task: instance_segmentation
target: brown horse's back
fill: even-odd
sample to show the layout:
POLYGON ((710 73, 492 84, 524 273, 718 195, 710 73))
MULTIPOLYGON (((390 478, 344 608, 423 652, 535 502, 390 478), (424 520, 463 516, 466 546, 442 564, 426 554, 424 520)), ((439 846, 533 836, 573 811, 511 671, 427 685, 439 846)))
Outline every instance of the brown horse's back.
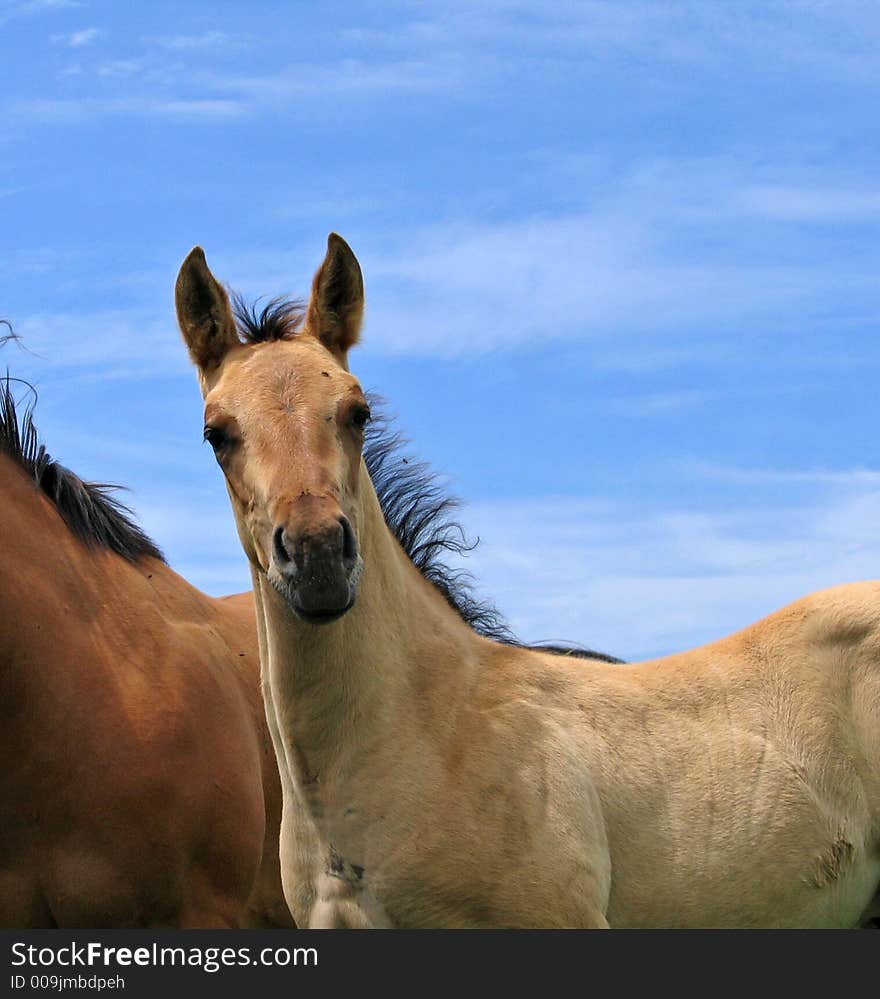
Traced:
POLYGON ((241 597, 232 609, 198 592, 157 559, 145 558, 133 565, 112 552, 87 547, 70 533, 56 508, 6 455, 0 457, 0 712, 0 924, 10 926, 57 925, 73 926, 290 924, 277 876, 278 780, 259 700, 259 663, 254 618, 241 597))

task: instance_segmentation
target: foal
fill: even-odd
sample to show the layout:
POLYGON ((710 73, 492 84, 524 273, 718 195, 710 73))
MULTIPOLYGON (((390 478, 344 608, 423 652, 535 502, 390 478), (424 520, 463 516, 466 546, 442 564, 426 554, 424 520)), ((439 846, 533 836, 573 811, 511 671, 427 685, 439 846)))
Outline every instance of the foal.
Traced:
POLYGON ((286 896, 297 921, 313 925, 429 927, 782 926, 853 926, 865 916, 880 881, 880 583, 853 584, 814 594, 727 638, 690 652, 629 666, 579 660, 489 640, 473 631, 411 561, 389 529, 361 453, 369 404, 348 366, 348 352, 358 339, 363 307, 361 270, 345 241, 332 234, 302 321, 274 322, 255 335, 239 333, 226 295, 196 247, 181 266, 176 294, 179 325, 198 372, 205 403, 205 434, 224 473, 241 542, 250 561, 259 628, 264 698, 283 783, 282 870, 286 896))

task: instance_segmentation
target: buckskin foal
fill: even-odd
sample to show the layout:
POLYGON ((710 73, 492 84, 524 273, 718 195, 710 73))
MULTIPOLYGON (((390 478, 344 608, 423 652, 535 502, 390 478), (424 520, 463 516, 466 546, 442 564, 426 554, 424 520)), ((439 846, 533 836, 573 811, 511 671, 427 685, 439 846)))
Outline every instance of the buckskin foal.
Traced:
POLYGON ((359 335, 363 305, 361 269, 345 241, 332 234, 305 314, 238 329, 227 297, 196 247, 181 266, 176 293, 178 319, 205 396, 204 432, 225 475, 239 534, 253 574, 266 705, 283 781, 282 875, 296 920, 320 926, 480 927, 733 926, 853 926, 866 916, 880 880, 880 583, 858 583, 816 593, 727 638, 683 654, 627 666, 578 660, 493 641, 474 632, 435 585, 420 573, 389 529, 361 453, 370 407, 346 360, 359 335))

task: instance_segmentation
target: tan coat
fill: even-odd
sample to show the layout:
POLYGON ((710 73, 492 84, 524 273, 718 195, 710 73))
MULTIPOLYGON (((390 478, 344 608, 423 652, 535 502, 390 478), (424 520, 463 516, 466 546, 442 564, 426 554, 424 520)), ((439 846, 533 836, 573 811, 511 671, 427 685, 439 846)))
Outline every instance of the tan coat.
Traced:
POLYGON ((360 385, 347 371, 347 350, 356 339, 364 299, 360 270, 345 242, 332 235, 301 332, 265 342, 240 343, 228 302, 197 249, 187 258, 177 282, 180 327, 201 376, 207 433, 227 480, 238 531, 251 564, 260 633, 264 696, 285 792, 281 855, 286 897, 297 920, 315 926, 487 927, 722 926, 854 926, 863 918, 880 883, 880 583, 860 583, 813 595, 718 643, 665 659, 626 666, 576 660, 488 641, 474 633, 412 564, 388 529, 359 451, 360 385))

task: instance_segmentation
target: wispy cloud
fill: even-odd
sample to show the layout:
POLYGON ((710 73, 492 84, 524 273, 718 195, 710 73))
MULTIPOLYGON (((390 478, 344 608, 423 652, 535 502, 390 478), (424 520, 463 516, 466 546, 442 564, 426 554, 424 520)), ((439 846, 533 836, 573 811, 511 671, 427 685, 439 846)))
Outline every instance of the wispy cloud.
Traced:
MULTIPOLYGON (((829 260, 824 231, 812 230, 793 249, 786 219, 784 239, 779 239, 780 205, 768 193, 787 190, 774 180, 783 167, 756 164, 741 157, 638 161, 625 173, 611 176, 599 157, 573 162, 532 154, 527 165, 532 179, 543 176, 547 185, 557 184, 562 169, 572 205, 555 211, 524 216, 511 209, 501 220, 452 218, 440 205, 441 222, 416 226, 366 225, 364 208, 345 232, 359 256, 367 279, 368 314, 365 341, 376 352, 447 357, 591 340, 595 366, 633 371, 667 367, 698 356, 719 358, 719 349, 742 359, 749 350, 743 331, 800 337, 795 363, 809 363, 802 335, 806 322, 816 331, 845 331, 847 323, 868 323, 880 313, 880 295, 873 266, 842 258, 829 260), (828 301, 847 300, 846 314, 829 315, 828 301), (756 201, 754 176, 771 175, 756 201)), ((217 265, 223 278, 253 294, 271 294, 305 285, 321 251, 291 250, 287 228, 285 245, 261 250, 229 247, 217 265)), ((857 206, 872 204, 868 194, 839 174, 823 173, 797 189, 810 192, 810 217, 840 223, 877 224, 867 212, 857 216, 857 206)), ((644 415, 698 407, 710 399, 703 388, 690 387, 614 401, 620 411, 631 405, 644 415)), ((333 228, 350 207, 344 199, 339 213, 328 198, 310 194, 302 199, 312 216, 324 214, 333 228)), ((847 353, 839 352, 822 363, 846 364, 847 353)), ((278 221, 289 221, 291 208, 278 211, 278 221)))
POLYGON ((98 380, 122 377, 143 377, 150 372, 186 371, 187 365, 169 315, 167 324, 157 320, 156 314, 147 310, 122 309, 84 313, 43 313, 20 316, 16 321, 16 329, 30 350, 48 359, 55 370, 79 371, 84 376, 98 380))
POLYGON ((866 468, 860 468, 840 470, 830 469, 778 469, 740 468, 732 466, 693 461, 681 467, 683 472, 708 479, 740 485, 785 485, 798 487, 804 485, 837 487, 847 490, 874 488, 880 489, 880 471, 866 468))
MULTIPOLYGON (((309 98, 332 98, 341 94, 369 97, 380 93, 386 95, 402 92, 450 91, 459 88, 466 78, 465 67, 456 59, 440 56, 427 59, 405 58, 374 62, 366 59, 344 58, 328 64, 304 62, 290 64, 275 72, 246 74, 204 72, 199 78, 202 84, 214 90, 247 99, 253 111, 286 107, 289 100, 309 98)), ((309 108, 299 107, 298 113, 310 112, 309 108)))
POLYGON ((190 52, 196 50, 215 50, 241 44, 241 38, 234 39, 227 33, 215 30, 211 30, 198 34, 181 34, 165 36, 150 36, 145 39, 147 42, 168 50, 190 52))
POLYGON ((6 0, 0 10, 0 25, 16 18, 55 12, 61 10, 77 8, 83 6, 78 0, 6 0))
MULTIPOLYGON (((214 69, 199 69, 177 65, 158 65, 144 56, 108 60, 91 69, 95 77, 123 81, 127 91, 113 97, 94 96, 22 98, 7 100, 4 110, 11 118, 25 118, 29 126, 86 123, 105 117, 133 117, 202 119, 209 123, 220 119, 272 113, 310 115, 320 114, 319 107, 306 101, 326 101, 345 95, 353 99, 372 99, 378 94, 413 93, 454 89, 463 81, 458 67, 411 60, 380 65, 346 59, 332 66, 306 64, 268 74, 217 73, 214 69)), ((87 75, 80 64, 65 69, 61 75, 87 75)))
POLYGON ((344 30, 343 36, 351 45, 369 46, 380 51, 482 50, 488 63, 496 46, 518 51, 525 59, 538 60, 545 72, 586 59, 598 67, 626 61, 628 73, 651 76, 659 64, 714 74, 730 72, 745 59, 766 75, 804 71, 833 79, 877 84, 872 68, 874 49, 880 36, 880 20, 875 9, 857 0, 845 0, 831 5, 807 0, 769 0, 763 3, 715 4, 694 5, 686 0, 671 0, 662 4, 645 2, 609 3, 604 0, 565 0, 550 5, 532 0, 475 3, 453 0, 449 2, 421 4, 415 16, 403 9, 394 26, 378 29, 356 24, 344 30))
POLYGON ((142 73, 146 68, 149 62, 144 58, 128 58, 126 59, 117 59, 109 60, 100 64, 97 68, 97 73, 99 77, 130 77, 136 74, 142 73))
POLYGON ((25 119, 31 124, 37 121, 56 124, 74 124, 93 121, 99 117, 141 116, 174 120, 195 120, 208 121, 236 117, 244 113, 246 109, 240 102, 226 99, 179 99, 135 97, 115 98, 50 99, 42 100, 19 100, 9 102, 6 107, 7 114, 12 117, 25 119))
POLYGON ((880 189, 866 189, 775 186, 766 185, 745 188, 741 193, 740 201, 745 210, 767 218, 794 223, 845 223, 875 224, 880 218, 880 189))
MULTIPOLYGON (((550 5, 533 3, 421 3, 415 16, 405 4, 380 27, 367 14, 349 24, 316 30, 314 47, 332 54, 317 56, 291 45, 263 46, 264 57, 251 67, 230 63, 228 57, 254 45, 248 36, 217 29, 146 35, 138 40, 139 50, 119 56, 118 65, 142 61, 149 52, 151 72, 146 80, 131 73, 131 90, 124 96, 130 114, 145 114, 150 98, 173 90, 178 100, 245 104, 249 113, 319 114, 326 104, 344 94, 353 98, 429 93, 480 103, 497 86, 534 74, 563 83, 574 72, 587 75, 614 66, 656 82, 658 67, 698 66, 703 73, 731 72, 745 57, 770 76, 785 65, 874 83, 872 42, 880 41, 880 20, 865 7, 843 1, 831 12, 816 4, 771 3, 739 5, 735 14, 721 4, 699 6, 680 0, 660 5, 641 2, 617 4, 587 0, 550 5), (516 51, 515 65, 505 54, 516 51)), ((100 37, 100 29, 92 27, 54 37, 63 44, 80 49, 100 37)), ((48 10, 70 5, 69 0, 45 0, 41 3, 15 4, 9 11, 48 10)))
POLYGON ((717 390, 710 391, 703 389, 689 389, 685 388, 669 391, 644 393, 640 395, 622 394, 612 399, 603 400, 600 404, 606 411, 624 416, 641 417, 652 417, 687 410, 698 409, 708 402, 718 397, 717 390))
POLYGON ((876 297, 874 274, 830 269, 824 263, 771 261, 752 264, 735 259, 698 260, 667 243, 679 221, 597 211, 557 217, 538 217, 498 223, 440 226, 409 235, 395 249, 370 253, 368 264, 372 290, 370 340, 394 352, 454 355, 550 340, 620 337, 624 333, 637 333, 642 343, 659 333, 721 335, 755 318, 773 316, 778 324, 791 323, 795 314, 802 316, 826 294, 847 289, 876 297))
POLYGON ((692 647, 734 631, 813 590, 850 581, 876 577, 880 556, 880 482, 856 473, 849 486, 829 495, 800 496, 791 503, 738 511, 698 512, 556 498, 533 501, 485 502, 468 509, 466 523, 481 536, 483 542, 468 562, 485 592, 494 596, 521 636, 530 640, 569 639, 629 658, 643 658, 692 647))
POLYGON ((58 44, 70 48, 81 48, 91 44, 104 36, 106 32, 96 27, 91 27, 66 34, 56 34, 52 36, 51 40, 54 44, 58 44))
POLYGON ((25 2, 17 2, 14 1, 9 5, 12 9, 27 12, 35 12, 77 8, 82 6, 81 0, 25 0, 25 2))
POLYGON ((138 491, 130 500, 144 528, 161 546, 173 568, 195 585, 207 592, 217 596, 252 588, 249 568, 234 526, 234 521, 224 489, 210 457, 191 448, 196 467, 202 467, 201 479, 204 485, 175 490, 174 502, 169 502, 169 491, 163 493, 147 488, 138 491))
POLYGON ((80 0, 7 0, 4 13, 12 15, 22 15, 82 7, 80 0))

